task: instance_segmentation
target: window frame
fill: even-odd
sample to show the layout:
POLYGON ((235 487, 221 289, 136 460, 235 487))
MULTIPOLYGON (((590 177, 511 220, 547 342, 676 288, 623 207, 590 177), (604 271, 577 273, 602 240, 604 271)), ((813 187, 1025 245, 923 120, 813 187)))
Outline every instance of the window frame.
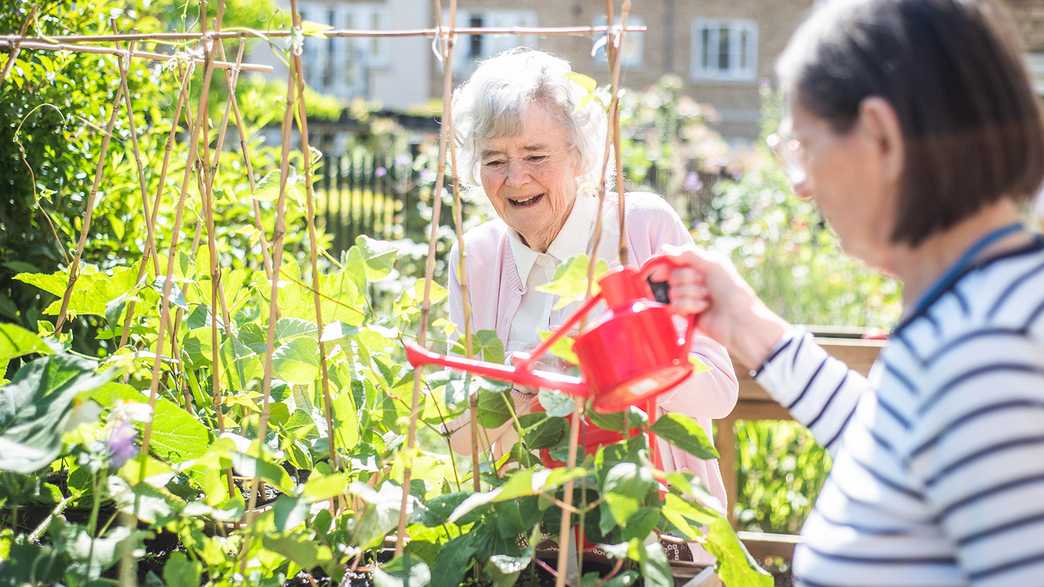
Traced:
MULTIPOLYGON (((691 59, 690 76, 695 81, 754 82, 758 75, 759 40, 758 22, 749 19, 715 18, 698 18, 693 21, 691 29, 691 59), (720 29, 728 29, 730 62, 727 70, 717 66, 705 67, 703 63, 704 59, 704 45, 703 40, 704 32, 708 33, 709 37, 707 45, 715 48, 720 46, 720 29), (745 50, 748 61, 744 64, 737 62, 745 50), (746 45, 742 42, 746 33, 746 45)), ((709 52, 709 59, 713 61, 719 60, 720 52, 709 52)))

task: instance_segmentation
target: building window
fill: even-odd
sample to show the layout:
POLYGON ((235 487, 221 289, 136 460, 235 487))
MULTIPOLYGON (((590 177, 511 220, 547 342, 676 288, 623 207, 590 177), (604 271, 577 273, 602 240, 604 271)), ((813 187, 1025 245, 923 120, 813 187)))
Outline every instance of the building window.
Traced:
MULTIPOLYGON (((456 74, 465 76, 471 73, 479 61, 489 58, 505 50, 519 46, 536 47, 537 38, 532 35, 517 36, 513 35, 469 35, 465 37, 459 37, 454 46, 453 67, 456 74)), ((487 10, 457 10, 457 27, 536 27, 538 22, 536 11, 530 10, 508 10, 491 9, 487 10)), ((449 14, 446 10, 442 21, 449 23, 449 14)))
MULTIPOLYGON (((649 33, 624 33, 621 55, 621 66, 627 68, 642 67, 644 44, 644 35, 649 33)), ((604 34, 595 41, 596 50, 593 55, 596 61, 607 62, 607 51, 606 44, 602 39, 604 34)), ((627 21, 627 26, 645 26, 644 19, 629 14, 627 21)), ((594 20, 594 26, 605 26, 607 21, 603 14, 594 20)))
MULTIPOLYGON (((389 64, 387 39, 361 37, 324 39, 316 37, 306 37, 304 41, 304 69, 306 83, 318 92, 347 98, 365 94, 368 90, 368 71, 385 67, 389 64)), ((336 28, 356 28, 381 30, 388 20, 386 6, 375 4, 341 4, 336 6, 305 2, 300 7, 301 19, 336 28)))
MULTIPOLYGON (((1039 52, 1035 53, 1027 53, 1025 56, 1026 65, 1030 75, 1030 80, 1035 90, 1039 96, 1044 96, 1044 52, 1039 52)), ((1040 200, 1044 205, 1044 196, 1040 200)))
MULTIPOLYGON (((483 44, 484 36, 480 35, 471 35, 468 39, 468 59, 472 60, 481 59, 483 56, 483 44)), ((469 19, 469 27, 473 27, 480 28, 484 26, 484 19, 482 15, 472 15, 469 19)))
POLYGON ((692 35, 693 44, 691 73, 694 80, 731 81, 755 81, 757 74, 758 34, 757 23, 748 20, 698 19, 693 24, 692 35))

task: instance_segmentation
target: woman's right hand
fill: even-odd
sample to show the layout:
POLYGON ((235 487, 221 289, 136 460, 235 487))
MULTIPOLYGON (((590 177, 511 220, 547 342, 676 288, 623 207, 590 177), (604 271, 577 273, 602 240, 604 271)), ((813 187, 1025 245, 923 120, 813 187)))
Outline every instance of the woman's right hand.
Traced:
POLYGON ((664 253, 685 267, 674 269, 669 276, 671 307, 679 314, 699 314, 699 330, 722 344, 741 362, 749 368, 758 368, 790 327, 785 321, 767 308, 737 271, 732 263, 724 256, 692 247, 669 246, 664 246, 664 253))

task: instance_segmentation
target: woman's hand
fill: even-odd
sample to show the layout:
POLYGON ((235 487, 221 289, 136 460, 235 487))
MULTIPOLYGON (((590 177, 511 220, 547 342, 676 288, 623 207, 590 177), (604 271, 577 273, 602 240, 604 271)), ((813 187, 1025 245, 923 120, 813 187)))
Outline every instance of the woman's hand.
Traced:
POLYGON ((699 330, 721 343, 741 362, 749 368, 755 368, 761 365, 789 327, 785 321, 768 309, 738 273, 732 263, 726 257, 689 246, 683 247, 666 245, 663 252, 676 261, 686 266, 672 270, 669 276, 671 307, 679 314, 699 314, 699 330))

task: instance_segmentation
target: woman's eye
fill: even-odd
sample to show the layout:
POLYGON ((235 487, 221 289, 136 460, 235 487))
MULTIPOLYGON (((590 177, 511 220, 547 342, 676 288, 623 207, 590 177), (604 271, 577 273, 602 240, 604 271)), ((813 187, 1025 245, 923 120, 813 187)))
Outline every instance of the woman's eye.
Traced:
POLYGON ((527 157, 527 161, 534 163, 539 163, 545 161, 548 157, 545 155, 535 155, 527 157))
POLYGON ((501 160, 491 160, 493 161, 488 161, 484 164, 488 167, 497 167, 503 165, 504 162, 501 160))

